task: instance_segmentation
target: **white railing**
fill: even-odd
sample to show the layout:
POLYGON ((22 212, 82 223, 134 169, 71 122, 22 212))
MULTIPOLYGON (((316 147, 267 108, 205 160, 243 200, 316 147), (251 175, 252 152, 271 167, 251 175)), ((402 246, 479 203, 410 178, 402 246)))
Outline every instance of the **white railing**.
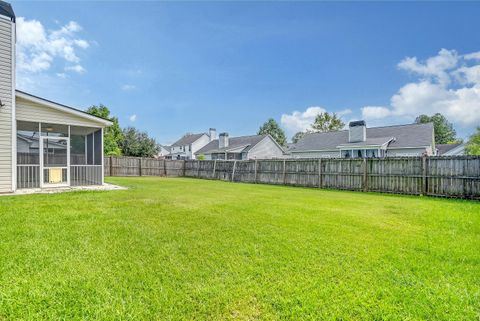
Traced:
POLYGON ((28 188, 40 188, 40 165, 24 165, 17 165, 17 188, 21 189, 28 188))
POLYGON ((103 165, 70 165, 70 185, 73 186, 102 185, 102 177, 103 165))

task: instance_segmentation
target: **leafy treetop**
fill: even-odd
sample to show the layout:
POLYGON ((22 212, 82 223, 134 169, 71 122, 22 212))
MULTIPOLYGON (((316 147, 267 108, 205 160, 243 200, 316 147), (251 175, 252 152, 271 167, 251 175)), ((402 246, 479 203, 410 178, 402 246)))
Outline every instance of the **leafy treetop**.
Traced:
POLYGON ((468 155, 480 155, 480 126, 476 128, 476 132, 470 136, 465 148, 467 156, 468 155))
POLYGON ((435 140, 435 144, 448 144, 457 141, 456 136, 456 132, 452 124, 446 118, 446 117, 439 113, 437 113, 431 116, 425 115, 421 115, 416 118, 415 123, 433 123, 434 129, 435 140))
POLYGON ((258 135, 263 135, 267 134, 271 135, 276 142, 280 145, 282 146, 286 146, 286 137, 284 132, 273 118, 270 118, 261 126, 258 132, 258 135))
POLYGON ((321 132, 336 131, 342 129, 345 125, 339 116, 337 116, 336 112, 331 114, 327 112, 324 112, 317 115, 314 122, 311 126, 311 131, 316 132, 321 132))
POLYGON ((87 113, 99 117, 112 121, 114 123, 112 125, 104 129, 104 151, 105 155, 110 156, 119 156, 123 154, 120 147, 120 143, 123 139, 123 134, 119 124, 118 118, 110 116, 110 111, 106 105, 100 104, 99 106, 93 105, 87 109, 87 113))

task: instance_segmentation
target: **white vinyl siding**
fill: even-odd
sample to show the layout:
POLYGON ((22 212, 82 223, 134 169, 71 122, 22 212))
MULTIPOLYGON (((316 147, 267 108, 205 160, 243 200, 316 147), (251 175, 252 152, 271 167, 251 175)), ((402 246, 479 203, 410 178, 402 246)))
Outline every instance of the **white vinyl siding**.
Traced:
POLYGON ((430 157, 431 153, 429 148, 394 148, 396 149, 390 148, 392 149, 387 149, 387 157, 392 157, 417 156, 421 156, 425 153, 427 153, 430 157))
POLYGON ((339 158, 340 156, 340 150, 332 150, 330 151, 315 151, 295 152, 291 152, 291 157, 294 158, 339 158))
POLYGON ((64 112, 33 102, 28 101, 22 98, 17 98, 16 103, 16 119, 21 121, 38 122, 57 124, 64 124, 69 125, 100 128, 105 126, 96 122, 71 114, 64 112))
POLYGON ((12 22, 2 17, 0 21, 0 99, 5 106, 0 107, 0 192, 8 192, 12 191, 12 165, 13 161, 12 148, 12 130, 13 132, 12 115, 13 110, 12 101, 13 90, 12 85, 13 77, 12 62, 12 22))
POLYGON ((263 159, 282 158, 284 153, 282 149, 276 144, 271 137, 267 136, 257 144, 253 148, 248 151, 247 159, 263 159))

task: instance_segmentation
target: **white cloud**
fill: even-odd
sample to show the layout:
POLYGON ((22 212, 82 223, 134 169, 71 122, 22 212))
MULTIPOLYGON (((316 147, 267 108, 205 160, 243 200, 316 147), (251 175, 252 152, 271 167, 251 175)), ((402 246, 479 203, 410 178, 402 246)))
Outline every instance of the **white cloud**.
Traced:
POLYGON ((66 64, 63 70, 79 73, 84 73, 85 69, 80 63, 80 59, 78 55, 78 51, 87 49, 90 43, 84 39, 80 39, 77 35, 82 29, 78 23, 72 21, 56 30, 46 30, 42 23, 36 20, 29 20, 22 17, 17 18, 17 68, 19 72, 19 82, 23 82, 21 78, 28 78, 30 74, 34 74, 47 71, 53 66, 55 62, 62 62, 66 64))
MULTIPOLYGON (((290 134, 294 134, 300 131, 304 131, 310 128, 318 114, 328 111, 325 108, 317 106, 308 107, 304 112, 295 111, 290 114, 282 114, 281 119, 281 123, 286 130, 290 134)), ((335 113, 340 117, 344 116, 352 113, 352 109, 345 109, 335 113)))
POLYGON ((137 118, 137 115, 136 114, 132 114, 129 118, 129 119, 131 122, 135 122, 137 118))
POLYGON ((390 106, 386 107, 372 106, 366 106, 362 108, 362 114, 365 119, 380 119, 388 117, 401 117, 413 120, 418 114, 426 114, 430 115, 438 112, 443 114, 454 123, 466 126, 472 126, 480 123, 480 62, 472 61, 480 56, 480 52, 473 53, 460 56, 453 50, 442 49, 436 56, 428 58, 425 62, 419 62, 416 57, 403 59, 399 64, 400 68, 411 72, 419 76, 417 81, 405 84, 390 98, 390 106))
POLYGON ((464 58, 467 60, 480 60, 480 51, 476 52, 475 52, 464 55, 464 58))
POLYGON ((459 60, 459 56, 455 50, 451 50, 441 49, 437 55, 429 58, 424 62, 419 62, 417 57, 408 57, 401 61, 398 65, 399 68, 427 78, 428 79, 434 78, 441 83, 448 83, 450 79, 448 71, 456 66, 459 60))
POLYGON ((81 39, 77 39, 73 41, 75 42, 74 43, 79 47, 83 49, 87 49, 90 45, 86 40, 81 39))
POLYGON ((327 110, 321 107, 315 106, 313 107, 308 107, 304 112, 296 111, 290 114, 282 114, 281 119, 281 123, 289 133, 294 133, 308 129, 313 122, 316 116, 321 113, 327 110))
POLYGON ((366 106, 362 108, 362 117, 366 119, 379 119, 384 118, 390 115, 391 113, 389 109, 385 107, 381 106, 366 106))
POLYGON ((87 71, 80 65, 71 65, 73 66, 69 66, 65 67, 66 72, 67 71, 71 71, 81 74, 85 73, 87 71))
POLYGON ((130 91, 136 89, 136 86, 135 85, 125 84, 121 86, 121 89, 124 91, 130 91))

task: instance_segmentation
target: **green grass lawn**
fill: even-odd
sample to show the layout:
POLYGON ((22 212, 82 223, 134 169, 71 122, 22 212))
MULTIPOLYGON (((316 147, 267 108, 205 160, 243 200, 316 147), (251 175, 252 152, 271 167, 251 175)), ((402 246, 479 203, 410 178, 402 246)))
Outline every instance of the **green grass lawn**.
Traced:
POLYGON ((245 184, 178 178, 110 178, 109 182, 129 186, 129 191, 79 192, 58 194, 0 197, 0 320, 20 319, 31 320, 165 320, 285 319, 394 320, 480 320, 480 202, 245 184))

